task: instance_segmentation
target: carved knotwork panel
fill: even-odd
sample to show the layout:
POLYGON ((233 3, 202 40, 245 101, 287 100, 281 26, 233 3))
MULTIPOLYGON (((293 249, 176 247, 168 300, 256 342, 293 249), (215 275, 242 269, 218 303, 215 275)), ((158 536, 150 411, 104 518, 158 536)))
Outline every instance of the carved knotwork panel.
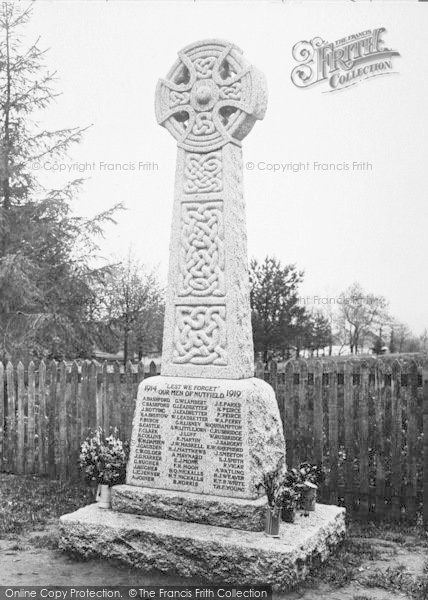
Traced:
POLYGON ((204 154, 186 153, 184 177, 184 192, 189 194, 196 193, 220 192, 222 189, 222 170, 221 151, 218 151, 204 154))
POLYGON ((180 284, 178 294, 182 296, 225 296, 224 272, 225 262, 224 239, 223 202, 205 202, 203 203, 183 203, 181 214, 180 279, 180 284))
POLYGON ((228 364, 226 345, 226 306, 177 306, 175 324, 173 362, 179 364, 208 365, 217 365, 224 366, 228 364))
POLYGON ((212 77, 212 72, 214 67, 216 63, 216 56, 205 56, 207 57, 197 58, 194 62, 195 69, 197 77, 203 79, 212 77))

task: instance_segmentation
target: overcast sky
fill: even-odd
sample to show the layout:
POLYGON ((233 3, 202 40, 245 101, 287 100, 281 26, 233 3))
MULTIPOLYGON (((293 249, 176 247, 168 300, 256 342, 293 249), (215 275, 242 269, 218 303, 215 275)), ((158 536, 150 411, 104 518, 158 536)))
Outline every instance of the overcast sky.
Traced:
POLYGON ((58 89, 64 93, 41 119, 43 128, 93 124, 80 146, 73 148, 63 167, 72 171, 67 175, 57 173, 55 164, 36 165, 45 184, 58 186, 64 179, 82 175, 89 178, 74 206, 79 214, 92 215, 122 200, 128 209, 118 217, 118 226, 109 227, 102 251, 106 257, 125 255, 130 247, 143 262, 158 264, 162 278, 166 275, 173 194, 176 145, 170 134, 155 122, 154 95, 157 78, 165 76, 181 48, 202 38, 223 38, 240 46, 249 60, 266 74, 269 90, 268 110, 264 121, 258 122, 243 143, 245 161, 254 163, 255 169, 244 169, 249 257, 275 255, 285 263, 295 263, 306 272, 302 295, 334 296, 357 279, 367 291, 387 296, 392 312, 418 333, 428 326, 427 139, 428 75, 426 52, 428 5, 409 2, 230 2, 147 2, 113 1, 51 2, 38 0, 28 35, 41 38, 41 46, 51 48, 46 58, 50 68, 58 70, 58 89), (394 59, 395 74, 371 79, 337 93, 326 93, 327 85, 298 90, 289 77, 295 63, 290 52, 294 43, 318 36, 332 42, 353 33, 385 26, 384 43, 402 56, 394 59), (324 163, 372 162, 372 171, 313 171, 312 162, 324 163), (256 165, 310 162, 311 171, 273 173, 256 165), (139 169, 139 163, 156 162, 157 170, 139 169), (77 165, 86 163, 92 166, 79 174, 77 165), (124 169, 104 167, 99 163, 121 165, 124 169))

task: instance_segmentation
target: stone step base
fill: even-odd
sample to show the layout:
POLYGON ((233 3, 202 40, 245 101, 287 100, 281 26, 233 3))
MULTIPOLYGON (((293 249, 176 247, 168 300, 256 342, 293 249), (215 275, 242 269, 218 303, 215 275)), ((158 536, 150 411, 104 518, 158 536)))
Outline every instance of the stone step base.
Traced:
POLYGON ((120 561, 144 570, 158 570, 185 577, 201 577, 208 583, 254 585, 272 585, 274 590, 287 590, 305 578, 311 568, 323 561, 340 541, 345 533, 345 509, 337 507, 318 504, 317 509, 306 517, 298 516, 295 523, 281 523, 280 538, 271 538, 262 533, 123 513, 99 508, 96 503, 60 517, 60 548, 86 558, 98 556, 120 561))
POLYGON ((114 510, 121 512, 174 520, 259 532, 264 531, 267 500, 265 496, 252 500, 209 495, 150 488, 145 488, 128 485, 120 485, 112 487, 112 506, 114 510))

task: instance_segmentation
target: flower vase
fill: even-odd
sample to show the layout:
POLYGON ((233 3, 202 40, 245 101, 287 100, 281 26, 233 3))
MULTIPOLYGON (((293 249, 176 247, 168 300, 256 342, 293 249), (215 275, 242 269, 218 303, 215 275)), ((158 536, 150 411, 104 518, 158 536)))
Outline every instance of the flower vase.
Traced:
POLYGON ((302 509, 307 512, 311 511, 315 511, 317 495, 317 486, 311 482, 307 481, 306 480, 304 490, 302 496, 302 509))
POLYGON ((99 497, 97 500, 99 504, 99 508, 106 509, 110 509, 111 507, 111 487, 108 485, 104 484, 100 484, 99 489, 99 497))
POLYGON ((265 534, 270 537, 279 538, 280 514, 279 510, 274 511, 273 512, 269 506, 266 509, 265 534))
POLYGON ((285 522, 292 523, 295 521, 296 515, 296 509, 297 508, 293 507, 282 508, 281 514, 282 520, 285 522))

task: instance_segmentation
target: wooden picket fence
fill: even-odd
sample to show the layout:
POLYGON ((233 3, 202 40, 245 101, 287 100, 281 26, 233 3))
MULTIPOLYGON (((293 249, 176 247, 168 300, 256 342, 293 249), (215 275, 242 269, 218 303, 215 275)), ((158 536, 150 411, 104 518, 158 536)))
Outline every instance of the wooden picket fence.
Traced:
POLYGON ((77 465, 80 443, 88 435, 88 431, 99 426, 108 432, 111 428, 117 428, 122 439, 130 440, 133 416, 138 385, 145 377, 158 374, 154 361, 146 369, 140 362, 137 367, 128 362, 125 368, 117 362, 113 364, 90 361, 68 363, 52 361, 46 365, 42 360, 37 367, 31 362, 26 370, 21 362, 15 366, 8 362, 5 370, 0 362, 0 470, 20 474, 35 473, 61 479, 72 478, 78 475, 77 465))
MULTIPOLYGON (((286 438, 288 466, 295 466, 307 460, 323 466, 327 476, 321 490, 322 501, 341 504, 364 518, 372 517, 415 520, 420 515, 428 527, 428 357, 417 355, 411 358, 317 359, 293 359, 283 364, 256 365, 256 376, 267 380, 275 389, 286 438)), ((153 362, 149 367, 89 362, 66 364, 53 361, 49 363, 0 366, 0 471, 22 474, 38 474, 63 479, 76 477, 79 446, 89 429, 117 427, 123 439, 130 439, 135 402, 139 381, 158 372, 153 362)))
POLYGON ((269 369, 259 364, 256 375, 268 381, 275 388, 286 439, 288 466, 297 466, 300 462, 307 461, 322 465, 326 473, 326 479, 321 491, 321 498, 327 502, 340 504, 365 519, 371 517, 414 520, 420 515, 428 527, 428 356, 415 356, 411 358, 394 359, 386 357, 358 359, 291 360, 279 367, 272 362, 269 369))

